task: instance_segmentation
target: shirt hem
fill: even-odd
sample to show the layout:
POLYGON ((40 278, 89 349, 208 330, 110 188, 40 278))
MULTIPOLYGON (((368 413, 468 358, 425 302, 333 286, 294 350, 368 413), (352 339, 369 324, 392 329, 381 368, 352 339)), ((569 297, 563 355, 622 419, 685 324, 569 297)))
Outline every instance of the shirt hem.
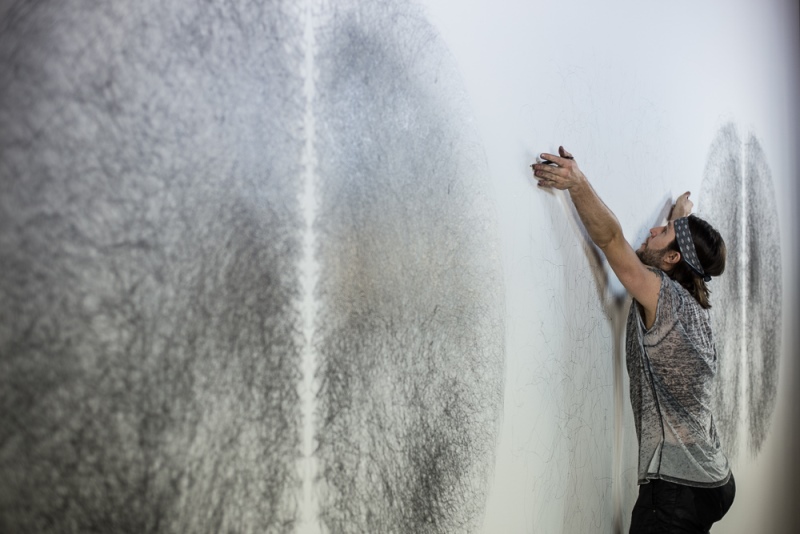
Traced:
POLYGON ((732 474, 732 470, 729 470, 726 476, 719 481, 709 482, 692 481, 662 474, 652 473, 648 473, 645 478, 638 481, 639 485, 647 484, 652 480, 658 480, 658 479, 677 484, 695 487, 707 488, 711 488, 723 486, 728 483, 732 474))

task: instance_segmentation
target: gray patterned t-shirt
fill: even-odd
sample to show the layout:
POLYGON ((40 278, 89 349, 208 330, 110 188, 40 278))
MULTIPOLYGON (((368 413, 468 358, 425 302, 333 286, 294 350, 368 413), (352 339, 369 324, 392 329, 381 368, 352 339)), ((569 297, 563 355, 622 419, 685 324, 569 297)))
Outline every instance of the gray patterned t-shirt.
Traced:
POLYGON ((627 324, 626 359, 630 382, 630 394, 639 445, 638 484, 646 483, 651 479, 660 479, 693 486, 712 487, 726 484, 731 473, 728 461, 721 448, 712 417, 714 382, 717 369, 717 359, 708 311, 702 308, 686 289, 657 269, 651 269, 662 278, 654 324, 649 330, 645 328, 641 306, 634 300, 631 305, 627 324))

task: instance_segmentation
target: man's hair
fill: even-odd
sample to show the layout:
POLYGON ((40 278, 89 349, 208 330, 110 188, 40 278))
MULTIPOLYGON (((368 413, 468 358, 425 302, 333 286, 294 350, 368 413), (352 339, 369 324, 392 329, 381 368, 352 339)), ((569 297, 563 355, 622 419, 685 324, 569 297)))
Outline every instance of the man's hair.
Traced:
MULTIPOLYGON (((699 262, 706 275, 713 276, 718 276, 722 274, 725 268, 727 251, 726 246, 719 232, 704 220, 694 215, 688 215, 688 224, 699 262)), ((683 255, 675 239, 666 249, 681 252, 682 259, 667 274, 674 280, 681 284, 699 303, 705 309, 712 308, 709 299, 710 291, 702 277, 697 274, 683 259, 683 255)))

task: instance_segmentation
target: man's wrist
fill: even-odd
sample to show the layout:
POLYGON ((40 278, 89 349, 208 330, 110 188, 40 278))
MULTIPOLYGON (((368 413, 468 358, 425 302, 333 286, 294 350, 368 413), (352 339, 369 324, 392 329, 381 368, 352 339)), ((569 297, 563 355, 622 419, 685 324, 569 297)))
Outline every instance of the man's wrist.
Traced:
POLYGON ((580 195, 588 191, 591 191, 591 187, 587 179, 584 177, 578 181, 573 185, 569 189, 571 195, 580 195))
POLYGON ((673 209, 668 219, 670 222, 675 221, 675 220, 680 218, 687 217, 691 213, 679 212, 676 213, 674 209, 673 209))

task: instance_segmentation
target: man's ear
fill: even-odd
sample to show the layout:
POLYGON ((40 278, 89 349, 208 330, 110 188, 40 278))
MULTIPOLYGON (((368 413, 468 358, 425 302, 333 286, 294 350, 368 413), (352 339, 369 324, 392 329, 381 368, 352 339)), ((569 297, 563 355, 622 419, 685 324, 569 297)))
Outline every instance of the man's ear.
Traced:
POLYGON ((671 267, 677 265, 681 260, 681 255, 679 251, 670 250, 664 255, 663 260, 665 262, 671 267))

